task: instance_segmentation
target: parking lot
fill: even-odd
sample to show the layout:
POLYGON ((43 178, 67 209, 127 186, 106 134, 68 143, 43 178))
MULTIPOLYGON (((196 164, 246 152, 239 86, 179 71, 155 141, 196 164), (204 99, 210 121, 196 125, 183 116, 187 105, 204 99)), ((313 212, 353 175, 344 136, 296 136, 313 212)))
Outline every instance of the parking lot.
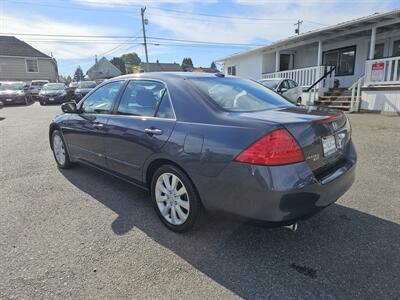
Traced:
POLYGON ((350 115, 353 127, 353 136, 359 156, 356 183, 339 201, 311 219, 301 223, 296 233, 283 228, 269 229, 246 224, 235 218, 216 213, 208 215, 201 228, 187 234, 175 234, 163 226, 154 212, 147 194, 131 185, 83 166, 64 171, 57 169, 48 142, 48 125, 53 117, 61 111, 58 106, 41 106, 37 103, 29 106, 6 107, 0 111, 0 158, 1 162, 0 185, 0 299, 129 298, 180 298, 201 299, 205 298, 332 299, 400 299, 400 118, 370 114, 350 115))

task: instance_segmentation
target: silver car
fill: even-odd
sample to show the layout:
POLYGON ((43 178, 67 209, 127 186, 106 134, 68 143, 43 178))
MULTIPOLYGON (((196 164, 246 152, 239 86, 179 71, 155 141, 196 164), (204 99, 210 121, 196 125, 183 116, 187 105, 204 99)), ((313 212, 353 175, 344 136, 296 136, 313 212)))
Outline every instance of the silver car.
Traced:
POLYGON ((300 86, 294 81, 290 79, 280 78, 271 78, 267 79, 262 79, 258 81, 260 83, 270 89, 280 94, 288 100, 293 103, 297 104, 301 104, 302 98, 302 87, 300 86))

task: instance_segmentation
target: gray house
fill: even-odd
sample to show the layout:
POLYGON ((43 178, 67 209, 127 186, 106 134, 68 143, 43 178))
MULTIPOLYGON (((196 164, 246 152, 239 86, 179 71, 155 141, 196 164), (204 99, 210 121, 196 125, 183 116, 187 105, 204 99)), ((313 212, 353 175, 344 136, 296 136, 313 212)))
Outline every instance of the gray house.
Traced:
POLYGON ((58 80, 58 72, 57 63, 55 59, 43 53, 24 42, 12 36, 0 36, 0 80, 20 81, 43 80, 47 80, 54 82, 58 80))
POLYGON ((89 80, 94 80, 109 79, 114 77, 119 76, 122 74, 120 70, 104 57, 101 58, 101 59, 97 61, 97 58, 95 63, 86 73, 89 80))

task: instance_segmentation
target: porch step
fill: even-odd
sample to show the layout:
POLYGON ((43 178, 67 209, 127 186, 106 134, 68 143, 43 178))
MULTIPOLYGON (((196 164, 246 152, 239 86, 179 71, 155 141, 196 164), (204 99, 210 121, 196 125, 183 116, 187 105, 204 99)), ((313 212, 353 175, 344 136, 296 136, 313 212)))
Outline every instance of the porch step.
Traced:
POLYGON ((320 96, 319 99, 324 100, 336 100, 351 101, 351 96, 346 96, 341 95, 337 96, 320 96))
POLYGON ((321 104, 330 104, 328 103, 336 104, 334 103, 339 104, 350 104, 350 101, 344 100, 346 101, 334 100, 332 101, 328 100, 315 100, 315 103, 323 105, 321 104))

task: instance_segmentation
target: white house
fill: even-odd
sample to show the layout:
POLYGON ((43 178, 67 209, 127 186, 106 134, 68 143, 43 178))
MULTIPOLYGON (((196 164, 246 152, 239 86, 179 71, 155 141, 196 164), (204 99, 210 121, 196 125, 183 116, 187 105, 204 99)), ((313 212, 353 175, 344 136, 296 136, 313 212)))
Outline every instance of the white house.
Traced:
POLYGON ((379 13, 315 30, 281 40, 268 45, 215 60, 221 64, 226 75, 235 75, 254 79, 278 77, 289 78, 294 80, 304 87, 303 103, 314 104, 323 104, 328 106, 337 107, 352 111, 365 110, 383 111, 400 113, 400 8, 384 13, 379 13), (335 81, 342 89, 332 90, 335 81))

